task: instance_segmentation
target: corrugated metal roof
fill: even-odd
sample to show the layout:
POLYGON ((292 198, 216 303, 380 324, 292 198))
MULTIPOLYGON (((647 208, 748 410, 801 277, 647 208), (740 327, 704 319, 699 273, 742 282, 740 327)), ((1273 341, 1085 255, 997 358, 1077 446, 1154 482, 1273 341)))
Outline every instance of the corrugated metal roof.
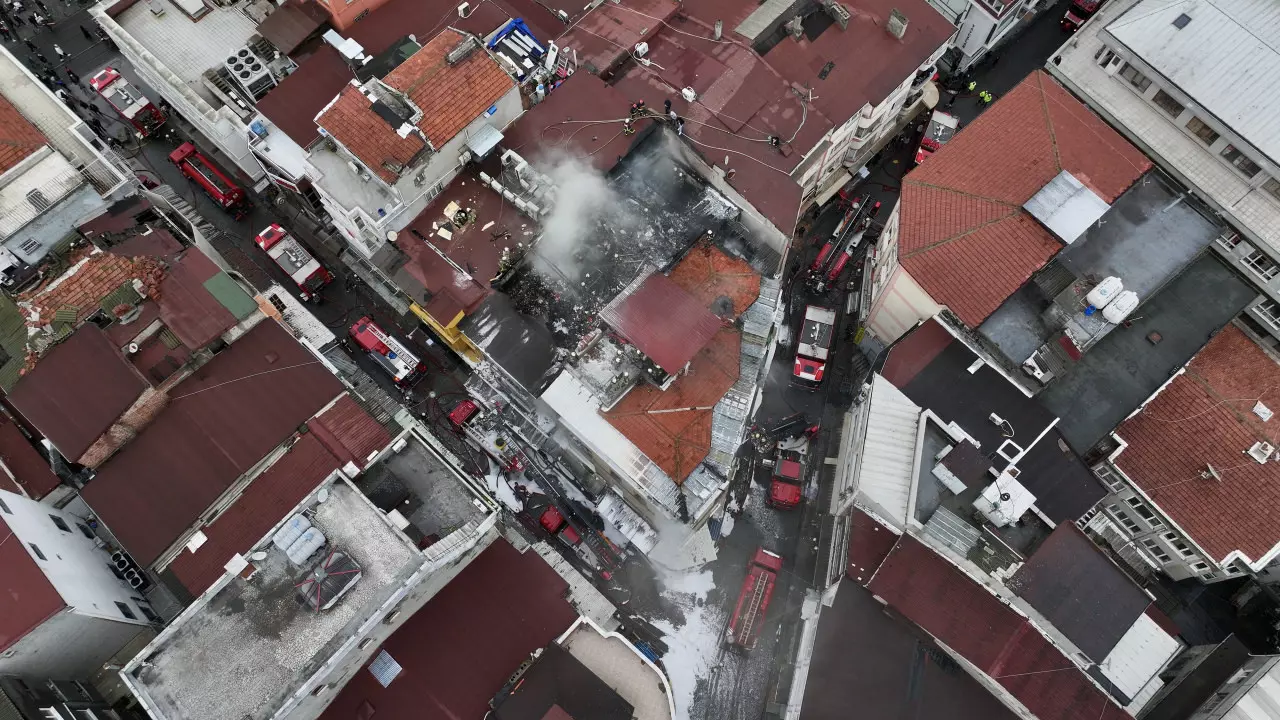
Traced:
MULTIPOLYGON (((15 423, 7 418, 0 418, 0 459, 13 475, 25 494, 36 500, 43 498, 60 485, 60 480, 53 472, 49 462, 40 454, 15 423)), ((4 476, 3 481, 8 484, 8 478, 4 476)))
POLYGON ((70 460, 77 460, 139 396, 147 385, 96 325, 85 324, 64 342, 54 347, 17 384, 9 394, 10 399, 27 420, 33 424, 70 460))
POLYGON ((1147 683, 1182 647, 1181 643, 1147 615, 1141 614, 1099 666, 1100 671, 1122 692, 1129 697, 1136 697, 1147 683))
POLYGON ((367 412, 348 393, 342 395, 332 406, 311 420, 308 425, 330 452, 344 463, 351 462, 362 468, 368 464, 369 457, 387 447, 391 441, 391 434, 367 412))
POLYGON ((668 373, 676 374, 714 337, 721 327, 721 321, 693 296, 666 276, 656 272, 651 274, 631 293, 622 295, 599 313, 601 318, 668 373))
POLYGON ((20 372, 24 366, 26 354, 27 329, 23 315, 8 296, 0 292, 0 347, 8 358, 0 367, 0 388, 7 392, 11 391, 20 378, 20 372))
POLYGON ((1026 210, 1065 243, 1071 244, 1110 209, 1110 205, 1073 176, 1068 170, 1062 170, 1022 206, 1026 210))
POLYGON ((1255 147, 1275 161, 1280 163, 1280 95, 1274 91, 1275 78, 1280 75, 1280 5, 1272 0, 1187 0, 1142 0, 1104 30, 1255 147), (1181 29, 1173 23, 1183 13, 1191 19, 1181 29))
POLYGON ((858 480, 858 491, 861 498, 871 502, 879 513, 900 528, 905 526, 913 482, 917 435, 921 410, 897 388, 880 375, 874 375, 866 433, 858 480))
POLYGON ((158 417, 98 470, 97 478, 84 489, 84 498, 139 563, 147 566, 165 551, 231 483, 289 437, 305 422, 342 392, 342 383, 278 324, 264 320, 171 390, 169 405, 158 417))

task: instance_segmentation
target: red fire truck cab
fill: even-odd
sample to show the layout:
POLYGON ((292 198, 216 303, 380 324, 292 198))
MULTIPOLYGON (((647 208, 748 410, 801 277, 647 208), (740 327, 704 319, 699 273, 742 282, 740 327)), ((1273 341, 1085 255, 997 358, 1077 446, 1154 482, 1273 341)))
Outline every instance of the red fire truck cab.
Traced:
POLYGON ((731 646, 744 651, 753 649, 761 631, 778 573, 782 566, 781 556, 759 547, 748 566, 747 575, 743 582, 738 600, 726 631, 726 642, 731 646))
POLYGON ((942 111, 933 111, 915 156, 915 163, 920 164, 950 140, 956 134, 959 124, 958 118, 942 111))
POLYGON ((802 498, 802 487, 803 455, 793 450, 779 450, 774 469, 767 500, 770 505, 779 509, 788 509, 796 507, 802 498))
POLYGON ((255 241, 298 286, 301 290, 301 296, 304 301, 318 300, 319 291, 334 280, 334 276, 302 246, 295 237, 288 233, 278 224, 273 223, 255 237, 255 241))
POLYGON ((549 506, 542 514, 539 521, 541 526, 549 533, 559 537, 570 546, 577 546, 581 541, 581 536, 565 519, 560 511, 554 506, 549 506))
POLYGON ((1062 18, 1061 25, 1066 32, 1076 32, 1088 19, 1094 15, 1102 3, 1102 0, 1073 0, 1067 11, 1062 18))
POLYGON ((367 316, 357 321, 350 329, 350 337, 362 349, 393 378, 396 384, 402 386, 410 386, 417 382, 426 372, 426 365, 422 362, 401 343, 388 335, 367 316))
POLYGON ((199 185, 204 192, 238 220, 243 218, 250 208, 245 192, 212 164, 191 142, 185 142, 169 155, 169 160, 179 167, 183 174, 199 185))
POLYGON ((134 128, 138 138, 145 138, 154 134, 166 121, 166 117, 148 98, 130 84, 115 68, 106 67, 89 79, 90 86, 126 121, 134 128))
POLYGON ((836 312, 830 309, 809 305, 806 309, 801 325, 799 342, 793 368, 794 383, 812 389, 817 387, 822 381, 832 345, 836 319, 836 312))

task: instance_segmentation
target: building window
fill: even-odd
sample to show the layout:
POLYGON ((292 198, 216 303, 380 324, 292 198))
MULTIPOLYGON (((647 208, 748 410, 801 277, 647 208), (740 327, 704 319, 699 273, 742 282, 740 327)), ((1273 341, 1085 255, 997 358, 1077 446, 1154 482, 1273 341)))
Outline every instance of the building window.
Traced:
POLYGON ((1266 300, 1257 304, 1254 308, 1255 313, 1266 323, 1276 329, 1280 329, 1280 303, 1270 300, 1266 300))
POLYGON ((85 525, 77 522, 77 527, 84 536, 89 539, 94 539, 95 536, 92 530, 85 525))
POLYGON ((1242 258, 1242 263, 1264 280, 1268 281, 1276 277, 1280 272, 1280 267, 1267 256, 1256 249, 1254 249, 1242 258))
POLYGON ((138 606, 144 617, 151 623, 158 623, 161 621, 160 617, 153 612, 148 606, 140 603, 138 606))
POLYGON ((42 212, 48 209, 51 205, 43 193, 38 189, 31 189, 26 195, 26 199, 37 212, 42 212))
POLYGON ((1261 168, 1243 153, 1232 145, 1228 144, 1222 151, 1220 155, 1233 165, 1236 169, 1248 178, 1252 178, 1260 172, 1261 168))
POLYGON ((1235 565, 1231 565, 1224 569, 1227 575, 1235 575, 1241 573, 1241 569, 1235 565))
POLYGON ((0 500, 0 510, 7 514, 12 514, 12 512, 8 506, 4 502, 1 498, 0 500))
POLYGON ((1176 118, 1183 112, 1184 106, 1171 96, 1162 90, 1158 90, 1152 99, 1153 103, 1163 110, 1172 117, 1176 118))
POLYGON ((1273 178, 1269 178, 1261 185, 1262 189, 1270 194, 1276 199, 1280 200, 1280 180, 1273 178))
POLYGON ((70 533, 72 528, 60 517, 51 513, 49 516, 54 525, 62 532, 70 533))
POLYGON ((1163 524, 1154 511, 1144 503, 1138 497, 1131 497, 1126 499, 1126 501, 1140 517, 1141 517, 1152 527, 1156 529, 1162 528, 1163 524))
POLYGON ((46 561, 48 560, 41 550, 37 545, 33 543, 29 543, 29 546, 39 560, 46 561))
POLYGON ((1115 53, 1104 46, 1095 54, 1095 60, 1099 66, 1106 68, 1114 61, 1116 57, 1115 53))
POLYGON ((1123 481, 1117 472, 1109 465, 1105 463, 1101 463, 1093 468, 1095 474, 1103 483, 1107 487, 1113 492, 1118 491, 1123 488, 1123 481))
POLYGON ((1236 232, 1228 230, 1218 237, 1216 241, 1221 248, 1228 251, 1234 250, 1243 243, 1242 237, 1236 232))
POLYGON ((1162 564, 1167 564, 1171 562, 1172 558, 1160 545, 1154 538, 1147 538, 1142 541, 1152 555, 1162 564))
POLYGON ((1137 534, 1140 530, 1140 526, 1116 505, 1111 503, 1108 507, 1108 509, 1126 529, 1131 534, 1137 534))
POLYGON ((1130 64, 1126 63, 1119 72, 1119 75, 1127 80, 1127 81, 1141 92, 1145 92, 1151 86, 1151 80, 1144 75, 1130 64))
POLYGON ((1197 561, 1192 563, 1190 567, 1194 570, 1198 572, 1202 572, 1208 569, 1209 566, 1205 562, 1201 561, 1197 561))
POLYGON ((20 243, 19 248, 20 252, 32 254, 38 251, 40 246, 39 242, 34 239, 30 238, 20 243))
POLYGON ((131 620, 137 620, 136 616, 132 611, 129 605, 115 600, 115 604, 123 616, 131 620))
POLYGON ((1218 140, 1219 134, 1197 117, 1192 116, 1186 124, 1186 128, 1207 145, 1211 145, 1218 140))

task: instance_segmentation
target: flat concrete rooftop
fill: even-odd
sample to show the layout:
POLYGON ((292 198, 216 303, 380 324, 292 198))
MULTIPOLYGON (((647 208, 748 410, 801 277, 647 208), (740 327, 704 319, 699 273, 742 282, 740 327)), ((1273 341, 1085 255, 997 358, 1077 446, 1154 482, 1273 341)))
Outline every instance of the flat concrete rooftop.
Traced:
POLYGON ((310 676, 424 564, 424 558, 355 487, 342 478, 322 486, 308 499, 305 513, 329 544, 305 566, 294 565, 267 537, 255 547, 266 558, 251 561, 256 571, 246 579, 243 572, 204 594, 155 639, 123 672, 154 720, 255 720, 271 717, 310 676), (357 561, 363 576, 330 610, 308 610, 296 600, 296 585, 306 572, 335 548, 357 561))
POLYGON ((164 0, 156 0, 156 4, 164 9, 164 14, 156 16, 148 2, 138 2, 115 17, 116 22, 167 68, 181 79, 190 90, 198 94, 215 107, 222 105, 204 85, 201 78, 205 71, 222 65, 229 54, 243 47, 257 31, 257 23, 241 10, 250 3, 243 2, 227 7, 207 6, 211 10, 197 21, 193 21, 176 6, 164 0))

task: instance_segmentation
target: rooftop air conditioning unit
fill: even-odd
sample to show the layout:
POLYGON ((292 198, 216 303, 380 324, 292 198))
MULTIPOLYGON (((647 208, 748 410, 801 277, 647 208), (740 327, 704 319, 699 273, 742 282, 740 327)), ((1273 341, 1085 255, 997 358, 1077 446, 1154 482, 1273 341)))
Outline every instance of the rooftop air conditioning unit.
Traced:
POLYGON ((250 47, 242 47, 227 57, 224 65, 232 77, 244 92, 255 100, 259 99, 266 95, 276 84, 275 78, 267 66, 267 61, 259 57, 250 47))
POLYGON ((1254 460, 1261 464, 1265 464, 1276 449, 1272 444, 1265 442, 1256 442, 1250 449, 1246 451, 1254 460))

